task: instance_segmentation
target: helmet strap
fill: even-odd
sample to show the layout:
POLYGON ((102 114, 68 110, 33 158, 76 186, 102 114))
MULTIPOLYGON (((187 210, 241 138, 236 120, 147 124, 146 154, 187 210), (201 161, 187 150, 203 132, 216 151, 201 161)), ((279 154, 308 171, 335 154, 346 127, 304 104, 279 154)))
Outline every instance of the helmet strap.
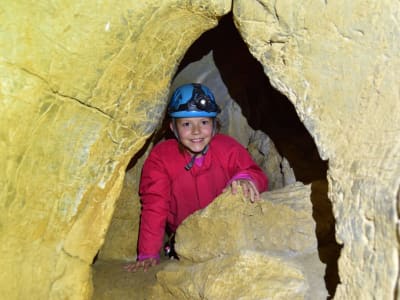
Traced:
POLYGON ((216 133, 217 131, 217 122, 215 117, 212 119, 213 123, 212 136, 213 138, 216 133))
POLYGON ((180 141, 180 140, 176 125, 176 118, 172 118, 172 130, 175 136, 178 141, 179 143, 180 141))
POLYGON ((209 146, 208 144, 207 144, 202 151, 195 153, 194 154, 189 162, 185 167, 185 170, 189 171, 193 166, 194 164, 194 162, 197 156, 201 154, 201 155, 205 155, 207 153, 209 146))

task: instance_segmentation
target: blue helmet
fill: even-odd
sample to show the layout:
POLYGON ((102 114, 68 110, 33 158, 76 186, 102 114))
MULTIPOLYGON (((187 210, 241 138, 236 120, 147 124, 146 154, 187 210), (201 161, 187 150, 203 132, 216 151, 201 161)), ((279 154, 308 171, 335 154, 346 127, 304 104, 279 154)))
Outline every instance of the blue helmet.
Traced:
POLYGON ((176 89, 171 98, 168 108, 168 113, 170 117, 175 118, 205 117, 216 117, 219 112, 221 111, 218 105, 216 104, 214 96, 210 90, 206 86, 196 83, 191 83, 180 86, 176 89))

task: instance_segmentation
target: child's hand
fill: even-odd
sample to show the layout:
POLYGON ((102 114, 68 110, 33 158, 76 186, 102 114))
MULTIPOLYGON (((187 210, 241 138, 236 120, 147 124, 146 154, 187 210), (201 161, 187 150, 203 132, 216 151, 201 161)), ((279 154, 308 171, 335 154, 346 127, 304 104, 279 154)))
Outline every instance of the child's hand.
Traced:
POLYGON ((241 180, 236 180, 232 181, 231 186, 231 190, 232 194, 236 194, 238 190, 238 189, 239 184, 242 188, 243 192, 245 198, 250 199, 251 202, 254 202, 260 200, 260 195, 258 190, 253 182, 249 180, 243 179, 239 179, 241 180))
POLYGON ((128 271, 129 272, 135 272, 140 269, 143 268, 143 271, 146 272, 149 268, 158 264, 158 263, 157 259, 153 258, 149 258, 141 261, 137 261, 133 263, 128 264, 124 266, 124 269, 128 271))

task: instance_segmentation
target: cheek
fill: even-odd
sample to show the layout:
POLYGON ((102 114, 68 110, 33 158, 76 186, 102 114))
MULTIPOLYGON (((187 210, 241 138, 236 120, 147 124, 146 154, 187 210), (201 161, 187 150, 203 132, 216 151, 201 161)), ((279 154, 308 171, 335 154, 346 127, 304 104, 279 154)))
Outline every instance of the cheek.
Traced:
POLYGON ((211 126, 208 126, 204 127, 203 131, 204 133, 211 134, 213 129, 213 127, 211 126))
POLYGON ((178 133, 180 137, 184 137, 188 135, 190 132, 190 130, 188 130, 185 128, 179 128, 178 131, 178 133))

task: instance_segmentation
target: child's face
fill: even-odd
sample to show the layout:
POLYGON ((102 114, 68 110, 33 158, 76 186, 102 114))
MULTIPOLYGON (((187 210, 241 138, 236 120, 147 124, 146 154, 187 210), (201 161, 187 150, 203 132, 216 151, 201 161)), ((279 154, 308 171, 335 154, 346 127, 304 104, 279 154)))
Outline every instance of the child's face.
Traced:
MULTIPOLYGON (((213 119, 206 117, 197 117, 195 118, 180 118, 176 119, 176 129, 179 136, 181 142, 190 152, 195 153, 201 152, 204 148, 210 141, 212 137, 213 129, 213 119)), ((173 130, 172 123, 171 125, 170 125, 173 130)))

